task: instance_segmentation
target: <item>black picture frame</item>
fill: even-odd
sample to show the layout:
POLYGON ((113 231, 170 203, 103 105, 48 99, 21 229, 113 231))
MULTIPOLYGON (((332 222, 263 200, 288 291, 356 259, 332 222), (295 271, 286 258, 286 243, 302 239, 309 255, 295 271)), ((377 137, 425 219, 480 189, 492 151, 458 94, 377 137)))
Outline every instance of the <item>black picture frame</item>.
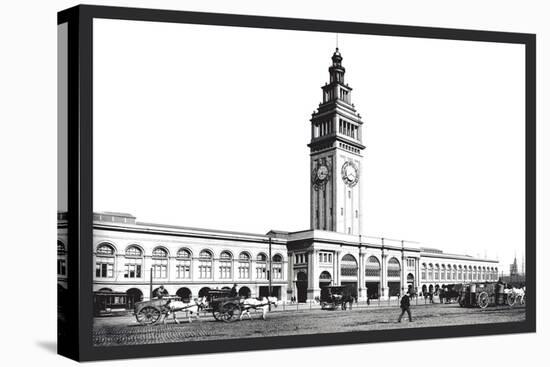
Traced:
POLYGON ((69 307, 66 316, 67 328, 59 339, 58 352, 62 355, 80 361, 255 350, 425 339, 535 332, 536 328, 536 155, 535 113, 536 109, 536 34, 378 24, 226 14, 84 5, 80 5, 58 13, 58 25, 67 23, 68 27, 68 205, 67 223, 68 240, 72 245, 68 255, 68 303, 75 306, 69 307), (107 347, 94 347, 92 343, 93 314, 92 307, 92 216, 93 174, 92 168, 93 94, 92 57, 93 53, 93 19, 110 19, 279 29, 392 36, 521 44, 525 46, 525 175, 526 281, 530 290, 525 322, 451 326, 330 334, 301 335, 177 343, 107 347))

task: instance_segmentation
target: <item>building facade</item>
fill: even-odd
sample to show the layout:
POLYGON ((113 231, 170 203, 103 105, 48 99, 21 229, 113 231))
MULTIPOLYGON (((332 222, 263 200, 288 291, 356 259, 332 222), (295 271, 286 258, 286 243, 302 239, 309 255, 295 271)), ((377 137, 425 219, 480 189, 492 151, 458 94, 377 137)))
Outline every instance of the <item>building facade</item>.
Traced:
MULTIPOLYGON (((130 308, 139 299, 148 299, 156 287, 163 285, 170 293, 186 299, 205 295, 209 289, 229 288, 236 282, 241 296, 263 296, 271 293, 280 299, 287 300, 294 298, 300 302, 318 298, 322 287, 328 285, 349 285, 358 299, 397 297, 410 289, 420 293, 435 292, 444 285, 468 282, 498 281, 498 261, 444 253, 436 249, 424 248, 417 242, 364 236, 361 226, 362 174, 364 148, 361 117, 351 100, 351 87, 345 83, 345 70, 340 52, 336 48, 329 71, 329 82, 322 86, 322 101, 311 117, 311 139, 310 143, 311 183, 310 229, 296 232, 271 231, 266 234, 256 234, 184 227, 138 222, 131 214, 117 213, 95 213, 93 238, 94 248, 94 269, 93 291, 103 294, 121 294, 130 308)), ((66 224, 64 215, 60 212, 58 220, 58 279, 61 288, 66 288, 67 256, 66 224)))

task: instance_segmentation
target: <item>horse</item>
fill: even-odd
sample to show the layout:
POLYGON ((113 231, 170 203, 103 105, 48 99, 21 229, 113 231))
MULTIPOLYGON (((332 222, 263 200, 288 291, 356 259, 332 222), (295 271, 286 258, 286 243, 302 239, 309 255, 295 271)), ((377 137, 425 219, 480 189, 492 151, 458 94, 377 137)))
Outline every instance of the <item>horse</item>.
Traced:
POLYGON ((513 287, 511 292, 515 297, 516 302, 517 302, 520 304, 524 304, 525 300, 525 287, 519 288, 517 288, 513 287))
POLYGON ((206 297, 201 297, 189 302, 184 302, 171 299, 169 301, 165 306, 167 310, 165 314, 163 319, 163 323, 166 324, 166 319, 172 312, 174 321, 178 324, 180 324, 176 316, 176 311, 183 311, 187 312, 188 319, 190 324, 192 322, 191 317, 194 314, 197 320, 200 321, 199 311, 206 307, 206 297))
POLYGON ((252 319, 250 312, 251 308, 255 311, 262 310, 262 319, 266 320, 267 313, 271 304, 277 307, 278 298, 274 297, 264 297, 260 299, 252 298, 248 298, 243 300, 241 305, 242 307, 242 311, 240 316, 240 320, 242 320, 245 314, 251 319, 252 319))

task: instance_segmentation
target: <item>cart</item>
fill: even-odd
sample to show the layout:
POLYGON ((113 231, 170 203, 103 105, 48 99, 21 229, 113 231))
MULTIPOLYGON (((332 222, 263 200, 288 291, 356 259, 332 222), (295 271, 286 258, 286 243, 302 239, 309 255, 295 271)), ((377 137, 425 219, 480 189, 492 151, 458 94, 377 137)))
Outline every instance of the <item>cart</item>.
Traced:
POLYGON ((321 309, 326 310, 335 310, 339 308, 346 311, 348 303, 350 310, 353 302, 352 292, 350 288, 346 286, 327 286, 321 288, 321 295, 320 299, 321 309))
POLYGON ((459 300, 458 300, 460 307, 478 307, 484 309, 490 305, 495 306, 501 306, 506 305, 513 307, 515 303, 515 296, 510 293, 506 294, 504 284, 500 283, 470 283, 468 284, 463 284, 459 294, 459 300))
POLYGON ((229 290, 221 289, 223 290, 211 290, 208 292, 206 301, 208 306, 205 309, 206 312, 211 312, 217 321, 232 322, 239 318, 242 310, 240 297, 232 297, 229 290))
POLYGON ((170 296, 157 299, 153 299, 146 301, 136 302, 134 306, 134 314, 136 318, 137 322, 143 325, 147 325, 154 324, 160 320, 162 315, 166 314, 168 310, 166 306, 171 300, 178 300, 181 298, 177 297, 170 296))

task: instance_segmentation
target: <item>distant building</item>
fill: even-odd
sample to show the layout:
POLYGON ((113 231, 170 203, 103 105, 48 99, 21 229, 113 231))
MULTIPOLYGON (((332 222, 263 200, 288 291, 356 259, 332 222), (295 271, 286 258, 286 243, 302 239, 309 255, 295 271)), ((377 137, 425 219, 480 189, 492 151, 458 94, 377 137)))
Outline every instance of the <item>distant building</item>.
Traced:
POLYGON ((517 276, 519 274, 518 271, 517 259, 515 255, 512 265, 511 263, 510 266, 510 276, 517 276))

